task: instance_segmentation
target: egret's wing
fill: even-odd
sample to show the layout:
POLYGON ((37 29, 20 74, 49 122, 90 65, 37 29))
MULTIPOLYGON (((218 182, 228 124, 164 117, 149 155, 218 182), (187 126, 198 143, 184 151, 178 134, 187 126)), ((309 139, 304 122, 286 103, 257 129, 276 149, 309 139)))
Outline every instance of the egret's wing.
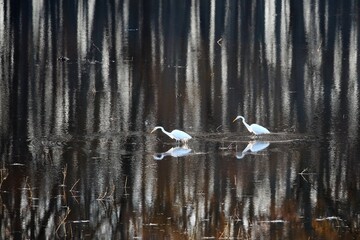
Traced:
POLYGON ((171 133, 175 138, 182 139, 190 139, 191 137, 190 135, 183 131, 175 129, 175 131, 174 129, 171 133))
POLYGON ((260 125, 256 124, 252 124, 251 127, 254 133, 270 133, 270 131, 264 127, 260 125))

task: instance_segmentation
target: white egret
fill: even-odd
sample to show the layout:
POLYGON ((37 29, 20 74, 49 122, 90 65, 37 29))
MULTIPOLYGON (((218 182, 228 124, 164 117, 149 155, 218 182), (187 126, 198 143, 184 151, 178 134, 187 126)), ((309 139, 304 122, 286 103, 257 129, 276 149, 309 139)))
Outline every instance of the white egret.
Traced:
POLYGON ((164 133, 170 137, 171 138, 176 140, 176 142, 178 142, 180 141, 184 143, 187 143, 188 140, 192 138, 190 135, 183 131, 179 130, 176 129, 171 132, 167 132, 164 128, 160 126, 156 126, 151 132, 152 133, 158 129, 161 129, 163 133, 164 133))
POLYGON ((245 122, 245 118, 242 116, 238 116, 232 121, 234 122, 239 119, 241 118, 244 125, 245 125, 249 132, 251 132, 255 134, 255 135, 266 134, 270 133, 270 131, 264 127, 260 125, 256 124, 253 124, 249 125, 245 122))

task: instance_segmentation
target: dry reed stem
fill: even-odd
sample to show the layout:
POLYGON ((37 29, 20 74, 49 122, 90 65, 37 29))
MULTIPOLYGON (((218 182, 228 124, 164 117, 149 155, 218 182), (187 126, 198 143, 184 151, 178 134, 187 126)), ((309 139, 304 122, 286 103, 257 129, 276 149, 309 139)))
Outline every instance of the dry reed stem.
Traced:
POLYGON ((102 194, 100 193, 97 199, 98 200, 104 200, 107 194, 107 188, 106 188, 104 193, 102 194))
POLYGON ((2 189, 2 185, 4 181, 5 181, 9 174, 9 172, 7 168, 3 167, 4 168, 0 169, 0 190, 2 189))
POLYGON ((31 186, 28 182, 28 175, 25 180, 25 188, 29 193, 30 205, 32 205, 33 201, 33 194, 31 186))
POLYGON ((70 192, 71 192, 75 191, 73 190, 74 188, 80 180, 79 178, 73 185, 70 190, 70 192))
POLYGON ((62 186, 65 186, 65 182, 67 174, 67 163, 64 168, 62 173, 63 175, 63 181, 62 186))
POLYGON ((67 207, 67 210, 64 217, 60 222, 60 223, 56 229, 55 233, 56 232, 57 233, 60 227, 65 224, 65 222, 68 216, 71 211, 69 207, 67 207))

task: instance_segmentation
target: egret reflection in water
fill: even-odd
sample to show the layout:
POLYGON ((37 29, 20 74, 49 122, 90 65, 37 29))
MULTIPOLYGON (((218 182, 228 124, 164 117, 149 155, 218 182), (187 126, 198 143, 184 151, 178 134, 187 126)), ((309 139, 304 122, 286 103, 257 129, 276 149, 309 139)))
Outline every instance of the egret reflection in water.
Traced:
POLYGON ((246 147, 242 152, 237 152, 236 154, 236 158, 238 159, 242 159, 245 155, 249 154, 253 154, 263 150, 267 148, 270 144, 269 142, 263 141, 250 141, 246 147))
POLYGON ((188 155, 191 153, 192 149, 191 149, 186 146, 182 146, 184 147, 173 147, 167 151, 162 153, 157 153, 153 155, 153 158, 156 160, 161 160, 165 157, 167 156, 176 157, 183 157, 188 155))

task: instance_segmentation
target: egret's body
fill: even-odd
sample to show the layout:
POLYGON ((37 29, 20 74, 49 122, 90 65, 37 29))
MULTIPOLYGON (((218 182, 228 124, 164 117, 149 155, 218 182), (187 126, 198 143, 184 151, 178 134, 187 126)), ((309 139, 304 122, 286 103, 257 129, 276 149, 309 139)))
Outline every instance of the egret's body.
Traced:
POLYGON ((238 116, 232 121, 234 122, 239 119, 242 119, 243 124, 245 125, 249 132, 256 134, 254 135, 266 134, 270 133, 270 131, 264 127, 260 125, 256 124, 253 124, 249 125, 245 122, 245 118, 242 116, 238 116))
POLYGON ((192 138, 190 135, 183 131, 179 130, 176 129, 171 132, 167 132, 164 128, 160 126, 156 126, 151 132, 151 133, 157 130, 157 129, 161 129, 163 133, 164 133, 170 137, 170 138, 174 139, 178 142, 180 141, 184 143, 187 143, 188 140, 192 138))

